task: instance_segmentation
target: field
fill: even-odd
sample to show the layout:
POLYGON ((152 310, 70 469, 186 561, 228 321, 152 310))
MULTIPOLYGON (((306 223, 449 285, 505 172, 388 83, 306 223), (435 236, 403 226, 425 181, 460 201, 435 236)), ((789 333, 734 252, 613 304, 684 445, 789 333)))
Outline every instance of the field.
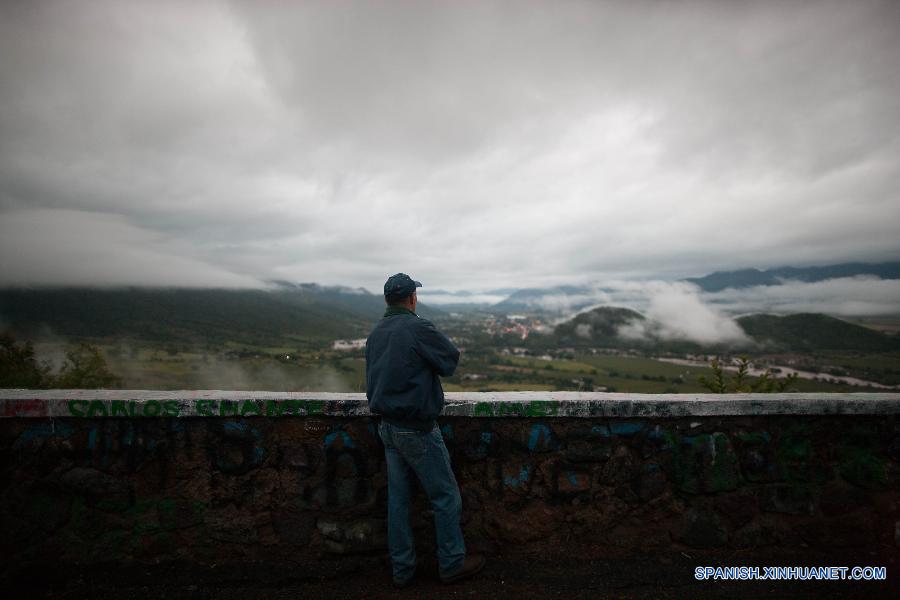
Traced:
MULTIPOLYGON (((135 342, 92 340, 101 350, 112 372, 120 378, 124 389, 204 389, 343 392, 364 391, 364 363, 361 356, 354 357, 326 350, 313 351, 278 347, 258 347, 228 342, 219 351, 188 349, 179 349, 142 344, 135 342)), ((61 360, 67 345, 57 342, 36 344, 35 348, 38 356, 53 363, 61 360)))
MULTIPOLYGON (((224 343, 219 350, 155 345, 128 340, 92 340, 100 347, 113 373, 121 378, 124 389, 209 389, 299 391, 359 392, 365 391, 365 365, 363 350, 335 351, 322 345, 317 349, 250 345, 233 341, 224 343)), ((543 357, 506 355, 491 349, 463 352, 457 372, 443 381, 445 391, 600 391, 642 393, 698 393, 708 391, 697 381, 700 376, 711 377, 713 371, 707 367, 672 364, 649 357, 582 352, 566 359, 543 357)), ((832 364, 888 370, 896 368, 898 358, 892 355, 870 357, 832 356, 827 359, 832 364)), ((791 386, 792 391, 825 392, 861 391, 866 388, 822 381, 800 379, 791 386)), ((46 342, 35 345, 39 356, 58 362, 67 347, 60 342, 46 342)))
MULTIPOLYGON (((709 391, 697 381, 700 376, 711 377, 711 368, 676 365, 645 357, 584 353, 571 360, 551 360, 529 357, 494 356, 492 360, 469 361, 462 360, 457 374, 445 381, 445 389, 449 391, 502 391, 525 390, 546 391, 555 390, 624 392, 635 393, 697 393, 709 391)), ((820 381, 799 380, 790 388, 795 391, 811 392, 816 391, 829 392, 859 391, 863 388, 820 381)))

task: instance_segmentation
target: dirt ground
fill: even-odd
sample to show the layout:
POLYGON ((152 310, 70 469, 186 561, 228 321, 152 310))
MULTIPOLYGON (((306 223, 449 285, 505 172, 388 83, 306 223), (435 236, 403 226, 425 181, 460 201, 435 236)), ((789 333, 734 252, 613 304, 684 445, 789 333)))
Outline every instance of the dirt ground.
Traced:
POLYGON ((735 598, 867 598, 900 598, 900 580, 896 556, 878 557, 861 555, 808 557, 800 561, 777 556, 762 557, 738 556, 721 557, 692 555, 680 552, 667 556, 583 559, 576 555, 491 555, 484 570, 470 580, 447 586, 438 581, 435 561, 423 561, 413 585, 401 591, 393 588, 385 557, 368 557, 353 561, 335 562, 329 572, 301 573, 295 565, 232 564, 200 569, 181 564, 92 567, 90 571, 69 567, 29 568, 10 577, 2 591, 5 598, 91 599, 157 599, 212 600, 386 598, 614 598, 618 599, 735 598), (887 567, 888 581, 764 581, 696 581, 694 567, 726 565, 770 566, 844 566, 867 565, 887 567))

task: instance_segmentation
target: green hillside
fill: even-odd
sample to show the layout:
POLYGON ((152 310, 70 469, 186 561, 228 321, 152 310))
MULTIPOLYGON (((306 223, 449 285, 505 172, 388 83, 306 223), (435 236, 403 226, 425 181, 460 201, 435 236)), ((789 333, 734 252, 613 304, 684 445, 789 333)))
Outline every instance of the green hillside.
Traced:
POLYGON ((900 348, 900 339, 883 334, 873 330, 822 314, 812 313, 803 313, 785 316, 780 316, 765 314, 756 314, 738 318, 737 322, 747 334, 759 342, 772 348, 800 352, 834 350, 845 350, 865 352, 887 352, 900 348))
POLYGON ((18 335, 31 336, 46 333, 67 337, 86 338, 129 337, 151 341, 174 341, 196 343, 219 343, 229 340, 242 340, 250 343, 278 341, 294 335, 303 338, 337 338, 363 334, 370 319, 356 311, 340 306, 331 306, 305 294, 256 290, 179 289, 86 289, 6 290, 0 291, 0 315, 8 328, 18 335))
MULTIPOLYGON (((0 324, 19 337, 31 337, 49 334, 77 338, 132 338, 155 342, 180 342, 195 345, 220 345, 228 341, 237 341, 248 344, 271 345, 280 343, 365 337, 384 310, 384 297, 360 290, 319 286, 314 284, 282 285, 272 290, 253 290, 138 288, 103 289, 98 288, 0 289, 0 324)), ((439 311, 421 305, 420 314, 432 318, 442 315, 439 311)))
POLYGON ((617 333, 620 327, 635 320, 644 320, 644 316, 634 310, 618 307, 599 307, 577 315, 570 320, 560 324, 555 328, 555 333, 561 344, 577 344, 581 343, 608 344, 618 343, 617 333))

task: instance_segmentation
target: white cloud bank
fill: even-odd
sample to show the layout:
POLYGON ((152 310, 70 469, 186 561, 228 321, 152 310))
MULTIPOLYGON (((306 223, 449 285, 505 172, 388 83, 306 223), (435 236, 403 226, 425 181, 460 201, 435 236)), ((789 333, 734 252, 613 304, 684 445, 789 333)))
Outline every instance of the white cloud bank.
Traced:
POLYGON ((806 312, 818 312, 837 316, 854 317, 900 315, 900 280, 884 280, 870 276, 844 277, 815 282, 788 281, 776 286, 758 286, 740 289, 727 289, 719 292, 703 294, 703 299, 733 313, 765 312, 783 314, 806 312))
POLYGON ((83 285, 87 282, 103 286, 141 285, 149 286, 252 288, 264 286, 258 279, 240 275, 189 256, 191 252, 184 244, 133 225, 119 215, 90 213, 60 209, 56 210, 23 210, 4 214, 0 224, 0 285, 83 285))
POLYGON ((506 296, 495 294, 473 294, 461 296, 450 294, 437 294, 427 293, 424 289, 417 293, 419 300, 427 304, 441 305, 452 304, 494 304, 504 300, 506 296))
POLYGON ((721 344, 748 345, 752 342, 734 320, 702 301, 696 285, 682 283, 649 282, 644 287, 648 296, 648 307, 645 313, 646 320, 642 321, 636 320, 620 328, 618 332, 620 336, 633 339, 641 339, 652 337, 664 340, 685 340, 705 344, 721 344))

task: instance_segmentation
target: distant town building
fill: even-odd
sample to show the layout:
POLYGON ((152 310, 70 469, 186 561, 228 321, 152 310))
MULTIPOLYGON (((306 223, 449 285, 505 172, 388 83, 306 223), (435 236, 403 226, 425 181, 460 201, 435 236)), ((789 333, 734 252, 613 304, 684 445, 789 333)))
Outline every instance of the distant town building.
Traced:
POLYGON ((335 350, 344 351, 364 349, 366 344, 367 339, 363 338, 362 339, 346 340, 335 340, 333 344, 333 349, 335 350))

